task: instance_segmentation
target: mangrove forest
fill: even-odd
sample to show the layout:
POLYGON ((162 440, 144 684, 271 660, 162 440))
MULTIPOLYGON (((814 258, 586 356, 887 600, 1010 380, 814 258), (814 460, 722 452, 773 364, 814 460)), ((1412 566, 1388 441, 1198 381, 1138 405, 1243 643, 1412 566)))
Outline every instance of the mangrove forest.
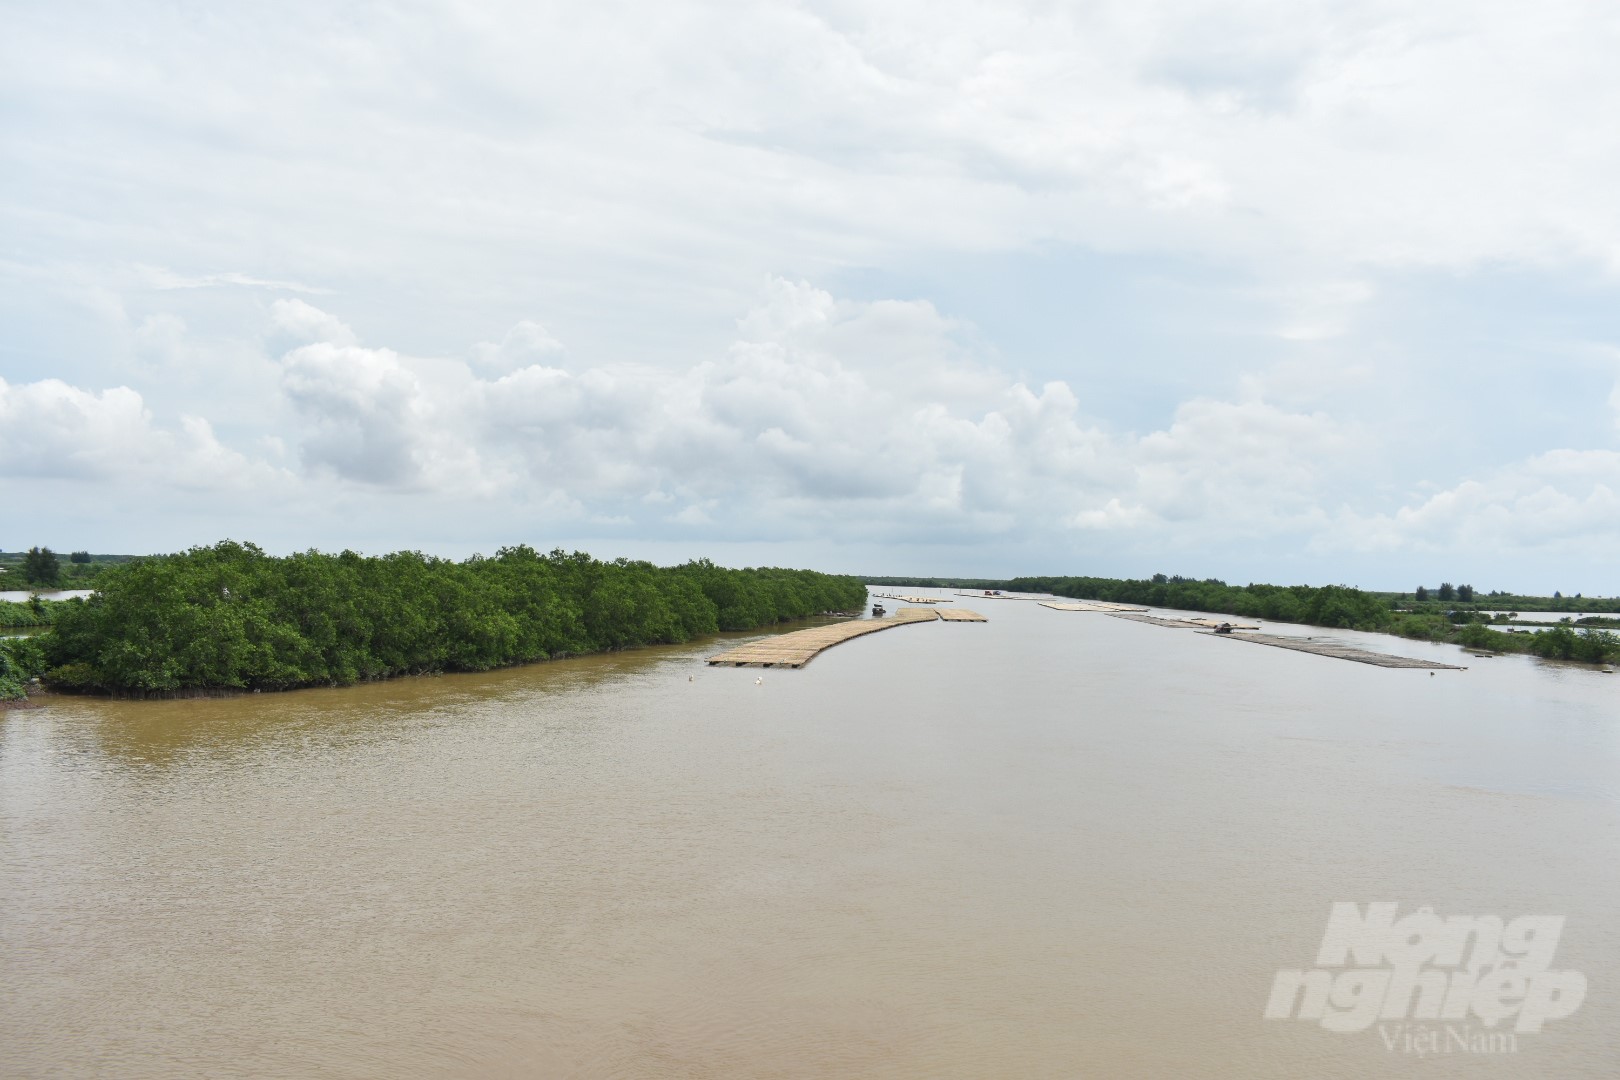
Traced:
POLYGON ((175 554, 135 559, 99 573, 94 596, 52 604, 48 631, 0 643, 0 693, 37 674, 55 689, 139 695, 215 690, 273 690, 352 683, 408 674, 471 671, 644 645, 677 643, 721 631, 749 630, 820 613, 859 609, 867 595, 859 578, 779 568, 726 569, 703 559, 672 567, 516 546, 460 562, 406 551, 381 556, 311 551, 277 558, 250 544, 228 541, 175 554))

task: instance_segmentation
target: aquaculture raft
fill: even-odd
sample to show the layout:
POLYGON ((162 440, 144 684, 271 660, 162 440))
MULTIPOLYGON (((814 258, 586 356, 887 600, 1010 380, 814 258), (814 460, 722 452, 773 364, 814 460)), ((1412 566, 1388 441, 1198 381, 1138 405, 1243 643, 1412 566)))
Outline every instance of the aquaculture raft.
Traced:
POLYGON ((964 609, 940 609, 936 613, 941 620, 949 622, 953 621, 970 622, 988 622, 987 618, 979 613, 964 609))
MULTIPOLYGON (((802 667, 823 650, 860 636, 914 623, 935 621, 944 613, 928 608, 910 607, 900 609, 892 616, 837 623, 783 634, 748 643, 709 658, 705 661, 711 666, 727 666, 802 667)), ((950 615, 959 617, 960 612, 950 611, 950 615)))
POLYGON ((1210 631, 1208 635, 1230 640, 1248 641, 1271 646, 1390 668, 1446 670, 1468 670, 1464 667, 1413 658, 1373 652, 1349 646, 1303 639, 1251 633, 1217 635, 1210 631))
POLYGON ((1207 623, 1183 619, 1169 619, 1160 617, 1117 611, 1105 612, 1112 617, 1161 626, 1180 628, 1203 629, 1209 629, 1211 624, 1207 623))
POLYGON ((1104 602, 1083 602, 1079 603, 1057 602, 1043 602, 1038 606, 1061 611, 1083 611, 1113 613, 1124 612, 1145 612, 1149 608, 1115 604, 1104 602))

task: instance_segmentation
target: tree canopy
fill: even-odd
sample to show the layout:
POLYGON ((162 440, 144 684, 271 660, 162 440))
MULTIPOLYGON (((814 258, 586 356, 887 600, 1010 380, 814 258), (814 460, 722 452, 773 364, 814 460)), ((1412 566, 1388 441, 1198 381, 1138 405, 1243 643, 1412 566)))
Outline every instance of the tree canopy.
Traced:
POLYGON ((226 542, 109 568, 98 578, 96 595, 61 608, 44 643, 51 666, 47 679, 63 688, 156 694, 191 689, 281 689, 312 685, 338 685, 411 673, 484 670, 518 663, 641 645, 681 642, 720 630, 744 630, 826 611, 863 605, 866 591, 860 580, 805 570, 720 568, 705 560, 667 568, 621 559, 604 563, 583 552, 543 554, 523 545, 457 562, 405 551, 378 557, 310 551, 281 558, 267 555, 253 544, 226 542))
POLYGON ((1213 578, 1203 581, 1160 575, 1151 580, 1080 577, 1030 577, 1013 579, 1008 587, 1023 591, 1045 591, 1072 598, 1232 614, 1275 621, 1301 622, 1330 627, 1376 630, 1388 627, 1392 617, 1387 603, 1370 594, 1345 586, 1281 586, 1253 583, 1243 586, 1231 586, 1213 578))
POLYGON ((38 585, 53 585, 58 581, 60 574, 60 563, 55 553, 49 548, 34 546, 25 554, 22 571, 25 582, 38 585))

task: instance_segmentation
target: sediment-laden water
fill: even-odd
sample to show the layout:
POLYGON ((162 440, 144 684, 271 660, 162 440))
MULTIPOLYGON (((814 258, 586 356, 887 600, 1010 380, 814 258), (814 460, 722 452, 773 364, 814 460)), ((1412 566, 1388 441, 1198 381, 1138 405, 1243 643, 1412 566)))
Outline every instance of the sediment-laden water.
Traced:
POLYGON ((1610 1076, 1620 1063, 1620 675, 1368 635, 1334 635, 1364 646, 1471 665, 1464 673, 1389 670, 1023 602, 959 598, 991 622, 905 626, 831 649, 801 671, 705 668, 715 642, 502 671, 284 694, 163 702, 56 699, 39 709, 0 714, 0 1075, 45 1076, 1121 1077, 1610 1076), (1261 1015, 1278 969, 1313 967, 1332 901, 1390 901, 1447 915, 1566 915, 1554 967, 1586 974, 1585 1004, 1503 1054, 1393 1050, 1375 1028, 1351 1034, 1261 1015))

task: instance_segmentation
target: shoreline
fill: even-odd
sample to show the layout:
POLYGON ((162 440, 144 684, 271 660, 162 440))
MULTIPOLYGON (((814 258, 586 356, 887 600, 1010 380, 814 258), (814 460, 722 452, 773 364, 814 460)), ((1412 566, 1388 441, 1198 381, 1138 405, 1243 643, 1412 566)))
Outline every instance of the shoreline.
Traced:
MULTIPOLYGON (((207 698, 231 698, 261 694, 280 694, 304 691, 337 689, 409 679, 442 677, 448 675, 473 675, 497 671, 507 671, 557 662, 653 649, 703 645, 724 639, 758 635, 762 628, 740 631, 725 631, 680 643, 649 643, 621 646, 577 653, 570 653, 477 669, 448 669, 397 673, 356 679, 350 682, 315 682, 283 687, 199 687, 139 692, 64 688, 41 683, 22 699, 0 699, 0 710, 21 710, 41 707, 46 703, 39 698, 74 698, 129 702, 185 700, 207 698)), ((788 634, 806 627, 795 625, 821 619, 827 625, 856 620, 855 616, 818 613, 774 624, 765 636, 774 636, 777 628, 788 634)))

